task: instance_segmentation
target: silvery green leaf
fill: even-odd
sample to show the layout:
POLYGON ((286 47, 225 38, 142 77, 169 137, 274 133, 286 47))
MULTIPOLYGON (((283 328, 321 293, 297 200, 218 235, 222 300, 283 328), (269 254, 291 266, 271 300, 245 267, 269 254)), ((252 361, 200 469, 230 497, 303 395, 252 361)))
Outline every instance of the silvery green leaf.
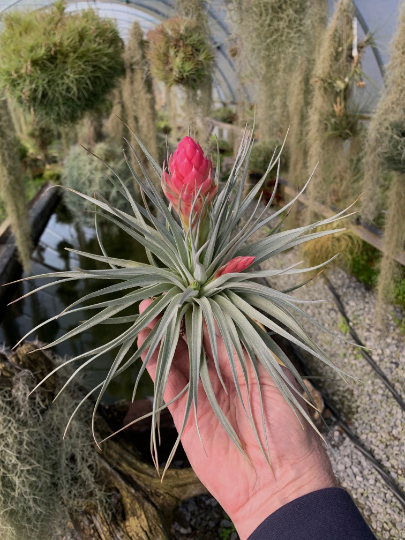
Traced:
POLYGON ((248 461, 249 460, 243 449, 241 442, 234 429, 219 405, 216 399, 210 378, 205 353, 203 352, 201 363, 200 374, 201 381, 206 394, 212 408, 219 421, 232 441, 235 445, 248 461))
POLYGON ((195 266, 194 273, 194 278, 199 282, 205 282, 207 278, 206 271, 205 267, 201 264, 197 262, 195 266))
POLYGON ((201 307, 203 311, 203 315, 206 323, 214 362, 218 377, 220 381, 225 392, 227 393, 227 390, 221 374, 219 363, 217 345, 217 340, 215 328, 215 324, 211 306, 209 302, 206 297, 202 297, 195 300, 201 307))
POLYGON ((232 342, 227 325, 226 320, 221 308, 215 300, 217 298, 209 299, 209 300, 214 317, 217 323, 226 349, 231 370, 236 390, 240 401, 247 418, 248 414, 246 410, 241 391, 238 379, 236 365, 233 350, 233 346, 232 342))

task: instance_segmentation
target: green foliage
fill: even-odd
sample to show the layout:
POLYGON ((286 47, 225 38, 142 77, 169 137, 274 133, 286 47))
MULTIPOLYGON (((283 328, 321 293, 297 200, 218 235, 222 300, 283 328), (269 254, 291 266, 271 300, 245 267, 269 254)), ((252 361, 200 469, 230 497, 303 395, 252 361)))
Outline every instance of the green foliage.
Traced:
MULTIPOLYGON (((108 196, 109 202, 121 210, 128 210, 128 203, 122 196, 108 178, 106 167, 101 160, 109 164, 123 180, 128 188, 132 188, 132 177, 119 147, 113 144, 99 143, 93 149, 94 153, 100 160, 87 153, 85 149, 79 146, 72 147, 65 161, 61 177, 61 182, 63 186, 79 191, 93 197, 94 193, 103 193, 108 196)), ((66 204, 73 216, 75 222, 90 226, 94 225, 94 215, 84 211, 84 206, 82 202, 75 194, 65 190, 64 195, 66 204)))
MULTIPOLYGON (((272 158, 275 149, 281 147, 282 141, 278 139, 275 139, 265 143, 257 142, 253 147, 250 160, 250 165, 249 169, 251 174, 263 175, 266 171, 269 164, 272 158)), ((285 169, 287 165, 288 157, 285 152, 281 159, 281 169, 285 169)))
POLYGON ((4 14, 2 21, 3 29, 0 35, 0 80, 17 101, 35 112, 38 116, 59 123, 77 122, 87 111, 92 111, 101 105, 114 86, 117 77, 122 75, 124 67, 122 58, 123 44, 115 24, 111 21, 100 17, 91 9, 84 10, 80 13, 67 14, 63 2, 59 1, 46 9, 30 11, 13 10, 4 14))
POLYGON ((217 150, 219 150, 220 154, 229 156, 233 155, 233 150, 227 141, 223 139, 219 139, 215 136, 211 136, 208 147, 208 151, 213 157, 214 161, 216 165, 217 154, 217 150))
POLYGON ((398 327, 400 332, 404 335, 405 335, 405 317, 397 317, 395 313, 393 312, 391 315, 394 322, 398 327))
POLYGON ((169 87, 180 85, 188 89, 195 90, 199 89, 211 73, 214 61, 214 53, 204 30, 198 21, 184 18, 176 17, 165 21, 149 32, 148 37, 150 44, 148 56, 150 61, 152 74, 169 87))
POLYGON ((380 251, 369 244, 362 242, 361 245, 361 249, 356 253, 352 254, 351 269, 352 274, 361 282, 371 287, 375 287, 378 277, 378 265, 381 255, 380 251))
POLYGON ((235 120, 235 112, 232 108, 225 105, 224 106, 217 108, 212 109, 210 116, 214 119, 215 119, 222 122, 230 124, 233 124, 235 120))
POLYGON ((172 131, 172 127, 171 127, 168 119, 168 115, 165 111, 161 110, 160 109, 157 113, 157 121, 156 123, 157 131, 165 135, 169 135, 172 131))
MULTIPOLYGON (((230 527, 222 527, 221 530, 219 534, 220 539, 223 540, 229 540, 233 532, 237 532, 235 527, 233 523, 232 523, 230 527)), ((226 516, 227 519, 230 519, 228 518, 230 517, 226 516)))
POLYGON ((396 303, 401 304, 404 308, 405 306, 405 280, 404 271, 402 271, 402 279, 400 278, 395 281, 393 285, 394 290, 393 292, 393 296, 396 303))
POLYGON ((349 333, 350 329, 346 320, 343 316, 341 316, 338 323, 338 327, 340 331, 341 331, 343 335, 347 335, 349 333))

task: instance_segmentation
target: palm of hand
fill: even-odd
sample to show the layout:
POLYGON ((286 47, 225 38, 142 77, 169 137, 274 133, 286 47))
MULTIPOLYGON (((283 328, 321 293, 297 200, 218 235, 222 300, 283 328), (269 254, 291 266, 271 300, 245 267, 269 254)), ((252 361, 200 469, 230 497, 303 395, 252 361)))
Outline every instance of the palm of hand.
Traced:
MULTIPOLYGON (((265 370, 259 365, 264 411, 271 462, 271 469, 265 460, 249 420, 237 394, 224 344, 218 332, 217 337, 218 354, 221 372, 228 393, 225 392, 218 378, 212 358, 208 335, 204 331, 204 346, 208 356, 208 367, 211 381, 218 403, 235 430, 250 461, 245 458, 231 440, 218 420, 200 383, 198 391, 197 420, 203 446, 200 441, 195 425, 194 411, 192 410, 182 437, 182 445, 196 474, 233 520, 241 537, 246 538, 269 514, 293 498, 305 494, 306 486, 313 485, 314 478, 318 480, 319 488, 335 485, 333 475, 318 436, 301 418, 301 424, 265 370)), ((188 381, 189 367, 188 348, 185 341, 180 340, 174 358, 164 398, 167 403, 182 391, 188 381)), ((265 445, 258 388, 253 372, 247 360, 251 409, 261 444, 265 445)), ((187 396, 183 395, 169 407, 177 429, 181 429, 187 396)), ((246 388, 242 374, 238 370, 238 378, 246 410, 248 411, 246 388)), ((148 371, 154 381, 157 357, 155 352, 148 366, 148 371)), ((149 330, 145 330, 139 336, 139 346, 148 335, 149 330)), ((141 311, 147 308, 149 301, 141 303, 141 311)))

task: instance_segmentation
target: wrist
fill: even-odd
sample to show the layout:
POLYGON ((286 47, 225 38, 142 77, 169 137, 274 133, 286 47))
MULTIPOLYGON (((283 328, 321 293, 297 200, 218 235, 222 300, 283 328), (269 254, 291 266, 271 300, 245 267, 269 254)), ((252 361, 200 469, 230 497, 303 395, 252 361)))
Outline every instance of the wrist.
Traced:
POLYGON ((299 471, 292 468, 287 473, 275 478, 272 476, 270 481, 258 491, 253 494, 245 504, 230 516, 237 530, 241 540, 246 540, 265 519, 280 508, 298 498, 318 490, 338 486, 337 482, 330 467, 319 467, 319 463, 313 467, 309 466, 303 471, 299 471))

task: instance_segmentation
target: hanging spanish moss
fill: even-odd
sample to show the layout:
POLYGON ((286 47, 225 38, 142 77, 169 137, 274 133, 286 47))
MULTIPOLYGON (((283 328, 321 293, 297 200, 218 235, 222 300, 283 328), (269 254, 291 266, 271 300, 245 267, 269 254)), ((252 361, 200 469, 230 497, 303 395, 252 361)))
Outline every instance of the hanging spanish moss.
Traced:
POLYGON ((11 227, 16 243, 20 259, 25 271, 29 273, 31 265, 30 261, 31 247, 30 227, 29 226, 22 167, 19 154, 19 143, 15 133, 13 122, 9 109, 6 97, 0 94, 0 196, 5 206, 7 215, 10 221, 11 227))
POLYGON ((101 141, 103 135, 102 128, 102 119, 100 114, 93 112, 91 113, 87 113, 77 126, 78 143, 88 149, 92 150, 97 143, 101 141))
POLYGON ((306 26, 305 22, 311 2, 307 0, 231 0, 229 8, 230 18, 235 22, 234 29, 234 34, 240 37, 245 49, 244 53, 248 59, 244 64, 249 71, 250 78, 258 83, 257 107, 258 129, 259 138, 265 143, 281 135, 285 126, 285 114, 287 98, 287 89, 291 83, 290 78, 293 69, 296 63, 296 57, 306 26))
POLYGON ((364 185, 363 208, 364 217, 371 223, 381 210, 381 197, 376 196, 387 179, 387 165, 386 156, 392 154, 391 160, 396 153, 399 157, 403 151, 401 130, 405 124, 403 103, 405 99, 405 72, 404 68, 405 62, 405 4, 403 4, 402 11, 398 24, 398 28, 391 44, 391 58, 386 70, 385 83, 385 91, 370 122, 366 140, 364 164, 364 185), (393 143, 395 152, 389 147, 393 143))
MULTIPOLYGON (((139 137, 146 146, 153 157, 158 160, 158 155, 156 133, 156 119, 155 100, 153 88, 153 84, 146 56, 146 52, 147 44, 144 38, 143 32, 138 22, 134 22, 131 28, 128 43, 126 47, 124 57, 126 69, 126 74, 123 89, 123 99, 128 125, 139 137)), ((147 170, 151 166, 141 151, 139 157, 147 170)), ((131 154, 131 158, 132 164, 135 170, 141 172, 135 157, 131 154)), ((151 178, 155 179, 155 175, 151 173, 151 178)), ((136 186, 137 192, 140 187, 136 186)), ((157 185, 160 182, 156 180, 157 185)))
MULTIPOLYGON (((13 370, 13 366, 20 366, 19 355, 32 353, 36 348, 33 344, 24 344, 17 352, 9 356, 12 365, 7 364, 4 353, 0 358, 4 382, 4 373, 10 373, 7 384, 0 387, 0 527, 2 540, 53 540, 57 538, 67 538, 68 526, 75 514, 89 508, 108 507, 108 499, 96 479, 100 479, 97 454, 87 435, 87 426, 84 421, 86 413, 80 412, 76 415, 63 441, 63 432, 79 398, 78 392, 68 388, 51 407, 48 403, 67 379, 59 376, 56 384, 52 378, 44 390, 30 394, 37 381, 31 372, 26 369, 13 370), (12 377, 13 371, 18 372, 12 377)), ((40 373, 44 370, 43 353, 35 352, 32 356, 36 357, 36 371, 40 373)))
POLYGON ((178 121, 177 102, 176 87, 166 87, 165 89, 167 113, 168 123, 170 127, 170 132, 168 135, 168 139, 170 143, 176 145, 179 140, 178 129, 178 121))
MULTIPOLYGON (((289 85, 287 100, 288 104, 289 131, 287 141, 287 145, 289 152, 289 163, 288 180, 290 184, 296 188, 300 188, 305 183, 307 170, 306 165, 307 149, 306 130, 308 119, 308 112, 311 102, 313 87, 311 80, 315 63, 320 51, 320 45, 326 26, 328 11, 328 0, 315 0, 309 9, 299 57, 297 58, 296 67, 293 71, 291 77, 292 84, 289 85)), ((298 207, 295 205, 292 212, 298 207)))
POLYGON ((384 304, 392 298, 393 283, 398 266, 394 258, 397 252, 404 248, 405 236, 405 220, 404 216, 405 198, 405 87, 405 5, 404 3, 398 25, 397 31, 393 39, 391 49, 391 58, 387 68, 385 80, 385 90, 369 126, 366 144, 364 170, 364 187, 365 193, 363 205, 365 215, 370 221, 377 217, 377 213, 382 210, 378 206, 377 202, 383 199, 381 190, 383 186, 388 189, 384 235, 384 252, 381 264, 378 286, 377 319, 381 322, 384 304))
POLYGON ((387 215, 385 224, 384 235, 384 250, 378 279, 376 319, 378 323, 382 323, 384 316, 384 308, 389 301, 393 299, 393 291, 395 279, 400 275, 399 264, 395 261, 395 256, 404 249, 405 241, 405 221, 404 217, 405 199, 405 166, 403 172, 393 172, 389 190, 387 215))
POLYGON ((122 84, 119 84, 113 91, 111 95, 111 109, 110 114, 104 125, 104 129, 103 130, 108 139, 113 143, 117 145, 124 145, 123 137, 126 136, 126 129, 123 120, 125 121, 125 112, 123 102, 123 97, 122 84))
POLYGON ((308 190, 309 202, 307 221, 314 218, 314 201, 326 204, 341 206, 360 193, 359 182, 355 183, 352 168, 350 146, 357 145, 356 139, 361 136, 360 109, 352 99, 354 87, 362 88, 365 86, 361 64, 364 51, 371 43, 371 37, 367 36, 363 41, 357 42, 357 23, 354 17, 354 8, 352 0, 339 0, 334 15, 325 33, 319 57, 314 70, 314 89, 308 124, 308 173, 311 174, 318 162, 319 164, 308 190))

